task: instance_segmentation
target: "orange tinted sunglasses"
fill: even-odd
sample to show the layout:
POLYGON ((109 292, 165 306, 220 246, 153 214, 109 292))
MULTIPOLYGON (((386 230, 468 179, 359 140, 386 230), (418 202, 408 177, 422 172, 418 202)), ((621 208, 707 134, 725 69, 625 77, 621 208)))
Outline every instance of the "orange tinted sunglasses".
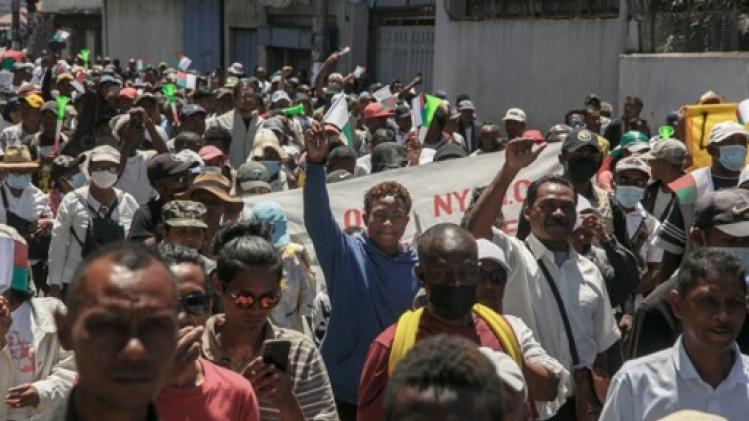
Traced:
POLYGON ((262 309, 268 310, 274 307, 279 302, 279 295, 277 291, 270 292, 257 297, 251 293, 247 292, 238 293, 230 290, 229 294, 235 305, 240 308, 249 309, 258 301, 262 309))

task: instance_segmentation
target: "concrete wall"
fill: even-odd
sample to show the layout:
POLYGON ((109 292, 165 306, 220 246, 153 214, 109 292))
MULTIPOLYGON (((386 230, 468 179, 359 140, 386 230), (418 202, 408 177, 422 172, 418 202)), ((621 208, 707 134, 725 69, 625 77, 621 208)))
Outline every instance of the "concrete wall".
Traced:
POLYGON ((674 54, 644 54, 622 55, 620 59, 619 76, 619 89, 622 97, 629 95, 638 96, 644 101, 643 117, 649 121, 651 130, 655 130, 664 123, 667 113, 678 109, 681 105, 696 103, 700 95, 710 89, 722 95, 730 102, 738 102, 749 97, 749 53, 676 53, 674 54))
POLYGON ((103 22, 104 42, 104 52, 111 57, 116 57, 126 60, 131 57, 137 58, 141 57, 149 64, 156 64, 161 61, 169 62, 176 59, 176 54, 182 51, 183 35, 183 0, 104 0, 103 22))
MULTIPOLYGON (((445 89, 452 101, 458 93, 467 93, 475 101, 481 120, 499 121, 507 108, 515 106, 523 108, 527 113, 530 127, 545 129, 562 120, 567 110, 581 106, 586 95, 594 92, 606 100, 615 101, 618 95, 619 54, 624 50, 627 28, 625 19, 555 20, 498 20, 478 22, 458 22, 449 20, 442 1, 437 1, 435 36, 434 80, 433 89, 445 89)), ((623 0, 619 16, 627 16, 623 0)))

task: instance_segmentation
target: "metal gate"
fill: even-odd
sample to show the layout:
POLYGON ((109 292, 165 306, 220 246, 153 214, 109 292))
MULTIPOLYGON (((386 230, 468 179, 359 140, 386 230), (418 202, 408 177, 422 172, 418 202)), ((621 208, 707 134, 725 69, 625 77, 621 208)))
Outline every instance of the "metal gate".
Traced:
POLYGON ((184 22, 183 41, 184 55, 192 59, 192 67, 202 72, 212 71, 221 64, 222 26, 222 10, 220 0, 184 0, 184 22))
POLYGON ((376 69, 375 78, 384 84, 388 84, 394 79, 398 79, 404 83, 410 82, 420 72, 424 80, 423 89, 429 91, 433 88, 432 84, 434 45, 434 24, 430 25, 388 25, 378 26, 375 30, 375 57, 376 69))

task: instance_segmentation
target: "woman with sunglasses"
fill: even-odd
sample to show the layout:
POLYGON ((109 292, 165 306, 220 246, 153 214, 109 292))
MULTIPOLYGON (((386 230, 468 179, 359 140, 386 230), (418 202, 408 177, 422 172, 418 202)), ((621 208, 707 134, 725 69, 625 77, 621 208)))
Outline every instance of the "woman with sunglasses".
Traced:
POLYGON ((261 421, 276 420, 291 421, 306 420, 338 420, 335 403, 326 368, 319 352, 311 340, 299 332, 274 326, 269 319, 270 312, 279 301, 282 290, 281 282, 283 269, 282 259, 272 245, 265 239, 255 236, 241 235, 241 231, 235 236, 223 235, 217 249, 217 264, 212 283, 224 302, 225 313, 213 316, 208 320, 202 343, 202 352, 205 358, 241 374, 251 382, 259 398, 261 421), (268 340, 286 341, 290 344, 285 371, 264 361, 262 355, 263 345, 268 340))
POLYGON ((210 315, 211 299, 208 280, 202 258, 195 249, 162 242, 158 247, 159 254, 167 261, 178 285, 179 306, 178 321, 180 326, 176 357, 169 384, 161 390, 155 402, 160 418, 166 421, 196 419, 209 421, 238 420, 259 420, 259 411, 257 399, 253 388, 242 376, 199 357, 200 353, 200 342, 205 323, 210 315))

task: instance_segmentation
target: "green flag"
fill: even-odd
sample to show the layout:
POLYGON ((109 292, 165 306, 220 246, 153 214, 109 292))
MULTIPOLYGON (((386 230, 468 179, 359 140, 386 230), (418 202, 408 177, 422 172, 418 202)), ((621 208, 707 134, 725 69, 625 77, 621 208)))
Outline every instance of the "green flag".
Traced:
POLYGON ((172 103, 175 101, 176 95, 176 88, 174 84, 173 83, 169 83, 165 85, 164 84, 162 91, 162 93, 166 96, 167 100, 167 102, 172 103))
POLYGON ((64 120, 65 110, 66 107, 70 100, 70 98, 62 95, 58 95, 56 98, 57 111, 56 115, 58 120, 64 120))
POLYGON ((292 107, 286 108, 282 110, 284 114, 290 117, 293 116, 304 115, 304 105, 301 103, 297 105, 292 107))
POLYGON ((82 49, 78 55, 78 56, 83 62, 85 67, 87 68, 88 66, 90 54, 90 50, 86 48, 85 48, 83 49, 82 49))

